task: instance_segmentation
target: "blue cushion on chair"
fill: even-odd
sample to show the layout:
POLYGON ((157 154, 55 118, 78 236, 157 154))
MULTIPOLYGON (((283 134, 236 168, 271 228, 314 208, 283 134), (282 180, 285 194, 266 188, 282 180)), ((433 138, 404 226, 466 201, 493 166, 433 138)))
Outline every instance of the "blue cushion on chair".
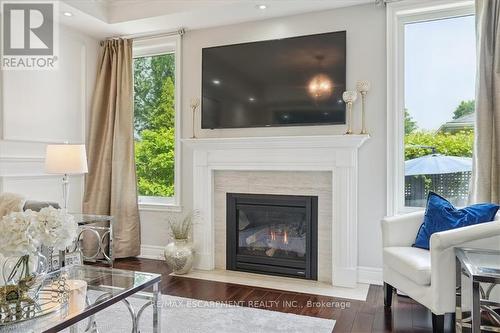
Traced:
POLYGON ((447 200, 433 192, 429 192, 424 220, 417 234, 414 246, 423 249, 429 249, 430 242, 430 238, 433 233, 449 230, 481 223, 486 222, 493 221, 500 206, 493 204, 476 204, 461 209, 457 209, 447 200))

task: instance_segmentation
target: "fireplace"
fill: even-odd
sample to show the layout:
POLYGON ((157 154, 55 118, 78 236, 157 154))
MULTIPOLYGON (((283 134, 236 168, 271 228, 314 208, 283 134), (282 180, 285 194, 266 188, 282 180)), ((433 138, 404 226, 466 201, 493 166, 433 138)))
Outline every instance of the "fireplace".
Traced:
MULTIPOLYGON (((193 224, 193 239, 196 245, 196 259, 193 267, 199 270, 227 269, 226 246, 227 233, 225 229, 227 212, 223 204, 227 193, 266 193, 293 194, 297 188, 307 189, 307 185, 296 182, 293 177, 287 179, 288 188, 282 192, 271 177, 264 183, 252 183, 252 172, 328 172, 331 177, 328 193, 321 195, 317 192, 305 193, 318 197, 320 212, 318 222, 318 280, 340 287, 356 288, 359 281, 358 250, 358 151, 370 137, 366 135, 317 135, 315 136, 293 136, 181 139, 192 162, 193 209, 198 210, 203 223, 193 224), (248 179, 243 183, 226 178, 217 185, 226 189, 219 192, 215 186, 216 174, 231 171, 249 172, 248 179), (224 210, 218 215, 218 210, 224 210)), ((315 190, 316 186, 308 187, 315 190)))
POLYGON ((317 231, 318 197, 314 196, 247 194, 227 193, 227 202, 226 269, 231 270, 294 277, 313 280, 317 280, 317 231))

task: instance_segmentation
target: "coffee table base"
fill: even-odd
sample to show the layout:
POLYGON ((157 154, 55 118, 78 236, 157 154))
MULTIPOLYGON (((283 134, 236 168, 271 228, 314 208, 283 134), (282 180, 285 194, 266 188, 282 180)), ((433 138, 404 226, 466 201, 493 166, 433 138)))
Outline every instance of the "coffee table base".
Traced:
MULTIPOLYGON (((153 290, 152 294, 141 293, 133 295, 133 298, 139 298, 149 300, 136 312, 135 310, 128 300, 123 298, 122 303, 126 306, 132 321, 132 328, 131 333, 139 333, 139 323, 144 310, 151 306, 153 309, 153 333, 161 333, 161 322, 160 318, 161 314, 161 307, 159 303, 160 297, 160 286, 158 282, 153 285, 153 290)), ((99 333, 98 326, 94 315, 89 318, 85 332, 92 333, 99 333)), ((111 297, 112 293, 108 292, 99 296, 94 302, 98 302, 111 297)), ((70 333, 78 333, 78 323, 70 327, 70 333)))

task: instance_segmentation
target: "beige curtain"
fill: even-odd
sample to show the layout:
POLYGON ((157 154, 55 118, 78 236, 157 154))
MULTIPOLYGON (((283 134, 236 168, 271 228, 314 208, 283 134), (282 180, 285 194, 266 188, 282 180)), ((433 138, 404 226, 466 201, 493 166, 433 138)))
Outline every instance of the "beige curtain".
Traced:
POLYGON ((476 124, 473 169, 473 176, 471 186, 471 202, 493 202, 498 203, 500 199, 500 184, 499 180, 500 160, 500 60, 500 0, 476 0, 476 19, 477 53, 478 58, 476 92, 476 124))
POLYGON ((108 214, 114 216, 114 257, 125 257, 136 256, 140 254, 140 229, 137 196, 134 154, 133 123, 132 41, 124 39, 102 41, 98 65, 98 70, 92 106, 88 147, 89 172, 86 178, 83 209, 85 213, 100 214, 108 214))

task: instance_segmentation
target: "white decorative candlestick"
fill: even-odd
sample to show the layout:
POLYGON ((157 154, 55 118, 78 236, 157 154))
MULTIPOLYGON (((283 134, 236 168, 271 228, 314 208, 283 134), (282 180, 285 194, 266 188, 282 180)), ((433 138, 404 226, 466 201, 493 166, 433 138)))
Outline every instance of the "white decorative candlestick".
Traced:
POLYGON ((195 131, 195 124, 196 114, 196 110, 200 104, 200 99, 197 97, 193 97, 190 102, 190 106, 192 110, 192 137, 190 138, 194 139, 196 138, 195 131))
POLYGON ((345 102, 347 106, 348 116, 348 125, 347 130, 345 134, 353 134, 352 127, 352 106, 355 101, 356 101, 357 97, 357 92, 355 91, 345 91, 342 96, 344 101, 345 102))
POLYGON ((356 87, 357 87, 357 91, 361 94, 362 104, 362 129, 360 133, 361 134, 368 134, 367 130, 366 129, 366 119, 365 110, 366 104, 365 106, 366 100, 366 95, 369 90, 370 90, 371 86, 370 82, 366 80, 360 80, 359 82, 358 80, 356 87))

